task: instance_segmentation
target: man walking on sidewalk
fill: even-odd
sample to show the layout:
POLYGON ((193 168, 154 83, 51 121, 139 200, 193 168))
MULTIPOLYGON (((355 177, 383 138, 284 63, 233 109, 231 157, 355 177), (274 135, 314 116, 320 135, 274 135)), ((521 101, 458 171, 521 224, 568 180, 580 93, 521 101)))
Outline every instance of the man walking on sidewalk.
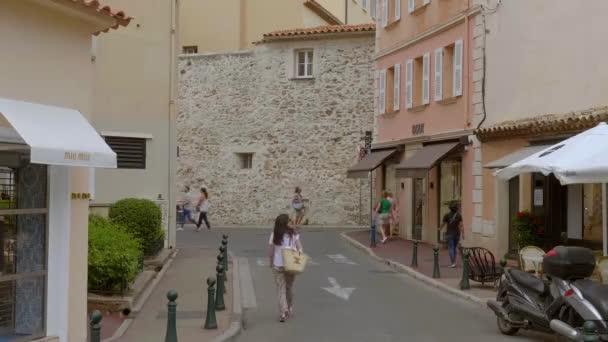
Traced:
POLYGON ((446 237, 447 242, 448 246, 448 250, 451 263, 450 268, 456 267, 456 260, 457 248, 461 238, 464 239, 463 222, 461 215, 458 211, 459 207, 457 203, 454 202, 449 205, 450 212, 446 214, 443 218, 442 222, 442 226, 439 228, 440 230, 447 226, 446 237))

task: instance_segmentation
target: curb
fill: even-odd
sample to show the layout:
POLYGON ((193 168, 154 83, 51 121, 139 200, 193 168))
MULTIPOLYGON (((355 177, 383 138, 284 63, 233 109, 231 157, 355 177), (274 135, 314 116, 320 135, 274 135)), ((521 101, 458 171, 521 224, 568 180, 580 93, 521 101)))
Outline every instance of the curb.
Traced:
POLYGON ((111 342, 116 340, 123 336, 126 332, 147 300, 150 296, 172 263, 179 251, 177 248, 175 251, 171 253, 167 261, 162 268, 158 273, 152 282, 144 291, 136 303, 135 303, 129 316, 129 318, 125 319, 123 322, 112 336, 106 339, 102 340, 102 342, 111 342))
POLYGON ((410 267, 389 259, 385 259, 375 254, 372 249, 364 245, 358 241, 349 236, 347 234, 355 231, 350 231, 348 232, 342 232, 341 237, 356 247, 366 252, 375 259, 388 265, 394 269, 426 284, 464 299, 484 308, 487 308, 486 304, 486 300, 460 290, 454 288, 442 282, 420 273, 410 267))
POLYGON ((229 251, 227 252, 232 260, 232 295, 233 293, 232 309, 230 325, 223 333, 223 334, 213 339, 212 342, 216 342, 235 341, 237 336, 239 335, 242 329, 242 314, 241 291, 240 280, 239 265, 236 256, 233 252, 229 251))

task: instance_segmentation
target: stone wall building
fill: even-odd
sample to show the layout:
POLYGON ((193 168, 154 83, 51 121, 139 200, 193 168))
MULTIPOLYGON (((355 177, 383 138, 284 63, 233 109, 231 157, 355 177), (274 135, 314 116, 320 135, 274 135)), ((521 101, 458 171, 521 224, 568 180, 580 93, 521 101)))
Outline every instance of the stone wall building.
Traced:
POLYGON ((309 200, 308 224, 343 225, 367 224, 369 217, 369 187, 365 180, 347 179, 345 170, 356 161, 366 130, 372 130, 374 110, 374 72, 373 61, 375 24, 316 27, 311 29, 279 31, 266 34, 253 50, 233 53, 190 55, 182 55, 179 60, 180 73, 177 130, 179 150, 177 180, 178 190, 189 184, 194 190, 204 185, 210 192, 210 219, 212 225, 250 225, 269 224, 280 213, 291 211, 291 200, 295 186, 302 186, 304 199, 309 200))

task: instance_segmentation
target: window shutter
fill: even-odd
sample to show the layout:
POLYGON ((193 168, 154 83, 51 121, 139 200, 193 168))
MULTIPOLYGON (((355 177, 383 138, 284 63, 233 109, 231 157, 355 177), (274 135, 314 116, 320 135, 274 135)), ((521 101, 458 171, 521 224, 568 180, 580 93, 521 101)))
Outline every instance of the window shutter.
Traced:
POLYGON ((430 55, 431 54, 427 53, 423 55, 423 71, 422 94, 422 103, 425 104, 429 104, 430 102, 430 55))
POLYGON ((146 169, 146 139, 141 138, 106 136, 105 140, 108 145, 117 155, 117 168, 128 169, 146 169))
POLYGON ((416 0, 408 0, 408 13, 410 13, 414 12, 416 4, 416 0))
POLYGON ((463 74, 463 40, 459 40, 455 42, 454 54, 453 79, 453 96, 462 96, 463 74))
POLYGON ((382 3, 382 25, 383 27, 387 27, 388 23, 389 5, 388 0, 383 0, 382 3))
POLYGON ((384 114, 386 111, 386 69, 384 69, 380 71, 379 83, 380 81, 379 102, 379 114, 384 114))
POLYGON ((401 0, 394 0, 395 16, 395 20, 400 20, 401 16, 401 0))
POLYGON ((423 0, 423 5, 427 5, 430 4, 431 0, 423 0))
POLYGON ((393 106, 395 111, 399 110, 400 102, 400 64, 396 64, 394 67, 394 92, 393 94, 394 102, 393 106))
POLYGON ((443 64, 443 48, 439 48, 435 50, 434 69, 434 100, 439 101, 443 99, 442 92, 443 84, 442 80, 443 64))
POLYGON ((406 108, 412 108, 413 106, 412 82, 413 76, 413 62, 411 59, 406 61, 406 108))

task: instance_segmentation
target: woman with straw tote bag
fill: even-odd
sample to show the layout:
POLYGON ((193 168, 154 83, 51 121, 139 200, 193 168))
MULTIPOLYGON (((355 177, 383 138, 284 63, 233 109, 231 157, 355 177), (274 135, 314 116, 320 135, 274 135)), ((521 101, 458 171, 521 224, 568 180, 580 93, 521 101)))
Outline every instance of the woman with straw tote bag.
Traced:
MULTIPOLYGON (((285 213, 276 218, 273 232, 270 237, 269 242, 269 251, 270 265, 273 271, 275 282, 277 286, 277 291, 280 317, 278 321, 283 322, 293 314, 293 286, 296 273, 288 271, 288 266, 290 270, 295 262, 293 253, 283 252, 288 250, 293 252, 297 255, 304 256, 299 234, 293 228, 293 223, 285 213)), ((298 262, 302 263, 302 259, 298 262)), ((304 266, 306 261, 304 260, 304 266)))

